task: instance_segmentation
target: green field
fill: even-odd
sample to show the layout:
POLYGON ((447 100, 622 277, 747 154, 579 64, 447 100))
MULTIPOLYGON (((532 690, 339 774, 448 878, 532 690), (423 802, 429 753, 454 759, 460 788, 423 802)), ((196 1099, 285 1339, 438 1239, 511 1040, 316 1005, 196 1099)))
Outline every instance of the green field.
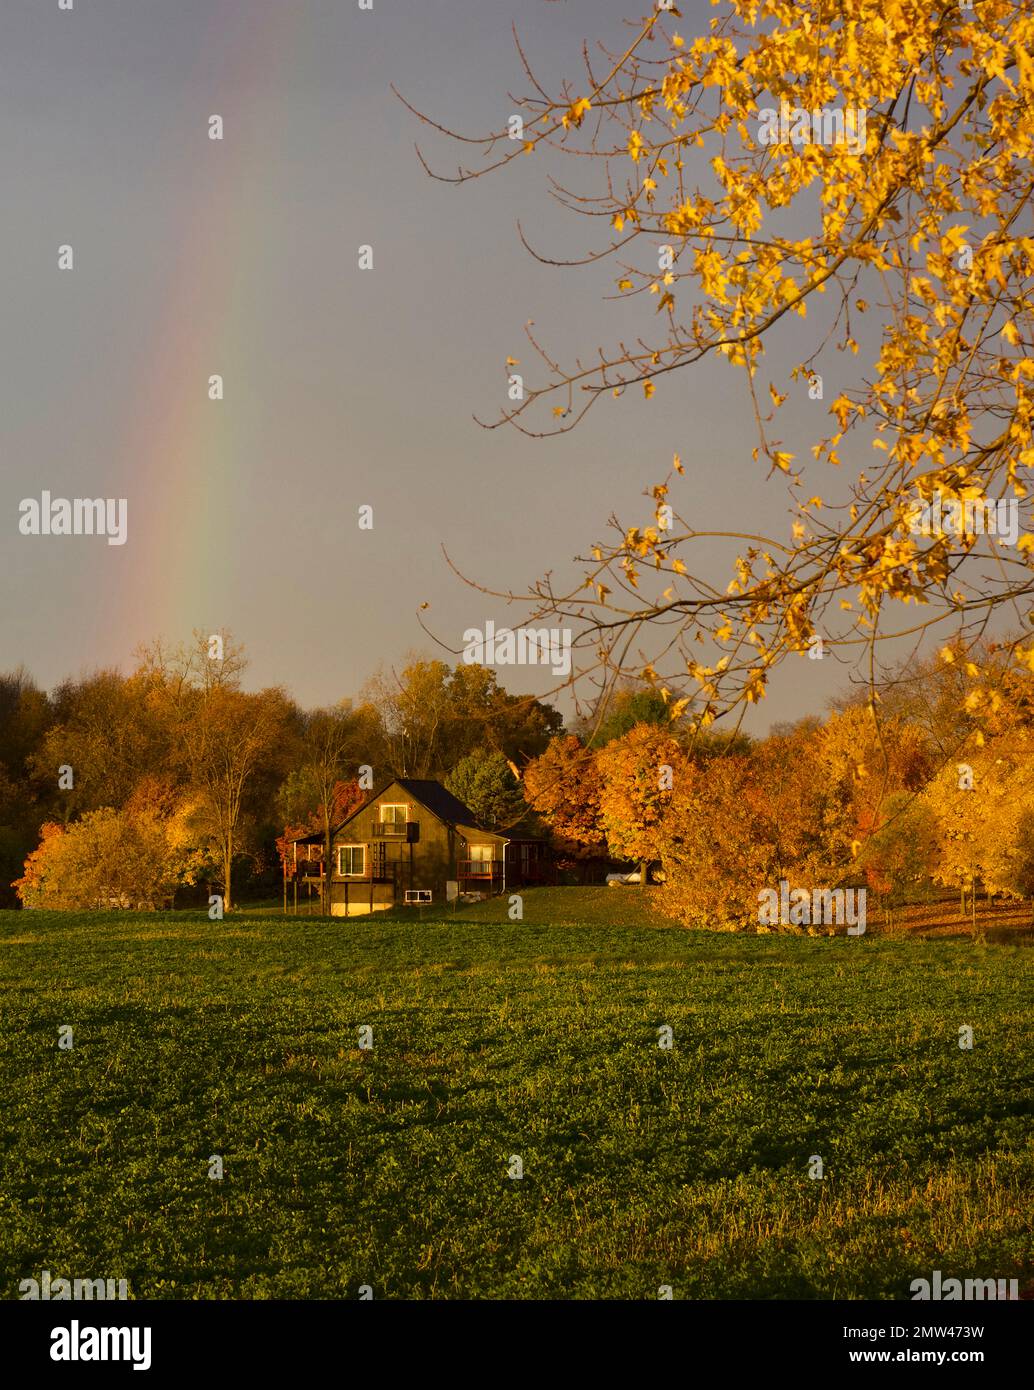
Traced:
POLYGON ((508 922, 503 902, 466 910, 453 920, 339 920, 249 915, 0 913, 0 1266, 4 1298, 27 1276, 126 1277, 135 1298, 356 1297, 364 1284, 379 1298, 654 1298, 666 1283, 678 1298, 909 1298, 908 1282, 940 1268, 947 1275, 1031 1279, 1034 950, 956 940, 729 936, 663 927, 640 889, 529 891, 523 923, 508 922), (57 1048, 59 1026, 73 1026, 72 1050, 57 1048), (974 1027, 973 1050, 959 1049, 959 1026, 974 1027), (223 1180, 208 1178, 210 1155, 223 1157, 223 1180), (825 1178, 808 1178, 810 1156, 822 1156, 825 1178), (373 1051, 358 1049, 362 1025, 373 1027, 373 1051), (673 1049, 658 1048, 658 1028, 673 1028, 673 1049), (515 1154, 525 1176, 508 1176, 515 1154))

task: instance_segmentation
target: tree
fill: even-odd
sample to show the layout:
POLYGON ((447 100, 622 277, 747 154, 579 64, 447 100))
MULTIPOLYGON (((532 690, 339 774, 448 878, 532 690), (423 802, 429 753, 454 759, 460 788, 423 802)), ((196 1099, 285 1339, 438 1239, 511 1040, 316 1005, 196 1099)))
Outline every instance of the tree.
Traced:
POLYGON ((1024 810, 1017 821, 1013 870, 1010 881, 1011 890, 1023 897, 1028 897, 1034 900, 1034 810, 1024 810))
POLYGON ((762 890, 773 889, 785 878, 793 887, 839 887, 851 876, 854 866, 842 833, 843 801, 840 790, 830 782, 822 763, 819 732, 806 723, 795 732, 769 737, 745 756, 736 754, 712 758, 693 775, 677 779, 668 809, 658 830, 658 843, 666 874, 664 909, 683 923, 722 929, 744 929, 758 922, 758 895, 762 890))
POLYGON ((89 812, 69 826, 45 823, 39 846, 27 858, 23 876, 14 884, 22 901, 30 906, 59 909, 93 909, 115 907, 153 908, 171 899, 178 884, 191 881, 197 863, 183 813, 166 815, 155 807, 138 804, 124 810, 105 808, 89 812))
POLYGON ((169 729, 150 698, 150 682, 138 675, 127 677, 115 670, 106 670, 65 682, 54 692, 52 707, 54 720, 28 760, 37 784, 57 806, 66 821, 88 810, 124 806, 141 778, 167 770, 171 750, 169 729))
POLYGON ((471 810, 479 825, 490 830, 503 830, 513 828, 527 815, 528 808, 518 782, 502 752, 493 752, 485 754, 472 754, 461 760, 445 780, 445 787, 471 810))
POLYGON ((922 795, 938 822, 938 854, 934 872, 935 882, 958 887, 964 903, 966 893, 972 894, 973 914, 978 883, 989 896, 1000 893, 1021 896, 1023 818, 1034 809, 1034 789, 1030 778, 1034 763, 1034 735, 1014 732, 1007 737, 980 744, 976 736, 962 752, 959 762, 941 768, 922 795))
POLYGON ((250 789, 260 769, 271 760, 279 746, 285 715, 285 698, 279 689, 249 695, 225 686, 214 686, 191 701, 191 716, 182 729, 182 743, 198 805, 197 824, 205 840, 214 847, 220 868, 225 911, 233 907, 232 884, 234 858, 242 843, 250 789))
POLYGON ((46 816, 45 807, 55 801, 56 775, 46 784, 37 784, 31 775, 30 761, 35 750, 41 742, 53 717, 49 699, 38 687, 23 666, 0 675, 0 906, 14 904, 15 896, 9 886, 32 846, 37 842, 41 825, 46 816))
POLYGON ((516 762, 538 755, 563 724, 558 711, 531 697, 515 697, 499 687, 495 672, 477 664, 458 664, 453 670, 444 662, 412 657, 399 674, 380 671, 364 687, 364 694, 379 716, 382 734, 380 759, 395 776, 422 778, 444 775, 464 757, 480 750, 500 751, 508 760, 516 762))
POLYGON ((322 904, 324 915, 331 916, 331 876, 333 832, 347 810, 361 803, 364 798, 356 781, 345 782, 346 771, 356 766, 356 737, 362 723, 345 701, 334 707, 311 712, 304 717, 302 739, 303 759, 301 775, 315 799, 318 828, 322 831, 324 872, 322 904))
POLYGON ((921 729, 896 715, 877 720, 871 706, 853 705, 831 716, 826 724, 816 729, 812 739, 821 768, 819 773, 827 794, 827 820, 825 829, 830 850, 846 863, 857 857, 885 818, 888 798, 898 793, 917 793, 925 784, 932 770, 929 746, 921 729))
POLYGON ((253 808, 266 807, 272 801, 273 789, 295 758, 298 712, 283 691, 275 687, 255 694, 241 692, 240 678, 247 665, 243 650, 227 632, 211 635, 195 630, 193 643, 170 650, 156 644, 143 652, 138 678, 148 689, 150 701, 169 733, 175 767, 194 798, 196 829, 202 843, 211 847, 219 867, 225 911, 233 908, 233 863, 254 825, 253 808))
MULTIPOLYGON (((583 349, 567 367, 527 329, 539 376, 508 374, 508 401, 490 427, 512 426, 533 437, 572 430, 596 404, 633 392, 649 400, 703 359, 723 359, 740 375, 757 430, 754 482, 790 504, 790 528, 761 535, 723 519, 716 530, 699 527, 700 491, 679 460, 647 489, 648 515, 614 522, 611 536, 594 544, 572 586, 547 575, 525 595, 534 621, 553 616, 579 626, 574 648, 580 671, 697 681, 693 721, 699 728, 764 695, 773 670, 817 643, 861 658, 872 681, 886 640, 942 627, 970 646, 993 612, 1014 601, 1029 612, 1034 536, 1018 534, 1005 543, 987 508, 1025 498, 1034 405, 1034 241, 1027 229, 1034 113, 1034 15, 1026 0, 987 0, 964 6, 889 0, 876 11, 870 0, 729 0, 704 34, 682 36, 659 5, 618 53, 586 61, 586 76, 552 93, 523 59, 532 89, 503 128, 460 137, 418 111, 419 119, 484 157, 447 178, 461 184, 525 160, 546 161, 553 196, 591 220, 593 244, 563 264, 613 265, 607 296, 627 302, 616 348, 583 349), (803 450, 780 439, 779 413, 788 400, 825 401, 823 376, 836 383, 803 450), (729 585, 700 569, 728 550, 729 585), (575 190, 557 170, 566 159, 578 170, 575 190)), ((1011 643, 1012 659, 1034 672, 1034 645, 1028 637, 1011 643)), ((525 217, 521 236, 540 261, 562 264, 533 248, 525 217)), ((971 711, 979 714, 986 694, 978 677, 971 711)))
POLYGON ((594 710, 576 725, 576 731, 590 747, 599 748, 624 735, 637 725, 653 724, 668 727, 670 723, 670 704, 659 691, 650 687, 637 688, 629 686, 615 691, 609 700, 600 701, 598 710, 594 710))
POLYGON ((679 745, 665 726, 644 723, 635 725, 621 736, 610 741, 596 753, 596 763, 602 782, 600 821, 611 853, 615 858, 638 861, 640 870, 640 885, 646 887, 649 863, 661 857, 664 818, 669 807, 675 782, 691 775, 691 770, 679 745))
POLYGON ((523 781, 527 803, 546 820, 556 847, 575 861, 595 857, 605 850, 605 838, 601 821, 602 780, 594 755, 573 734, 554 739, 540 756, 529 763, 524 772, 523 781))
POLYGON ((0 762, 13 780, 25 777, 28 760, 41 740, 53 717, 49 700, 45 692, 41 691, 29 673, 23 666, 19 666, 15 671, 0 674, 0 762))
POLYGON ((930 807, 907 792, 894 792, 881 806, 878 826, 860 857, 860 864, 865 873, 869 888, 891 908, 922 899, 937 861, 938 847, 938 823, 930 807))

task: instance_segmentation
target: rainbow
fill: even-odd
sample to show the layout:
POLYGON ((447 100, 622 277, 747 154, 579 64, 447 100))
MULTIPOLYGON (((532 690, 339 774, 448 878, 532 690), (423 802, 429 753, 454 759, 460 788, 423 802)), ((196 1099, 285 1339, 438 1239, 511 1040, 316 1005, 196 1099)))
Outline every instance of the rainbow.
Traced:
POLYGON ((136 379, 127 371, 133 406, 114 461, 127 481, 131 554, 118 618, 128 651, 159 636, 174 641, 186 640, 194 627, 233 625, 224 592, 233 569, 234 545, 227 540, 229 527, 246 520, 246 497, 253 484, 249 474, 248 422, 240 404, 248 389, 241 377, 248 344, 259 331, 248 306, 265 245, 263 198, 280 154, 276 146, 247 139, 238 113, 264 102, 263 127, 284 131, 290 112, 280 111, 276 122, 267 121, 268 91, 283 90, 283 69, 298 61, 301 40, 306 37, 305 8, 282 0, 242 7, 237 0, 218 0, 197 33, 196 56, 189 75, 193 89, 211 91, 209 102, 187 129, 177 125, 155 157, 160 166, 175 170, 178 182, 200 184, 198 196, 178 207, 168 241, 179 249, 175 259, 155 268, 166 282, 162 309, 136 379), (225 376, 226 401, 210 401, 207 382, 213 373, 225 376), (226 127, 223 142, 208 140, 208 115, 222 114, 226 127), (212 177, 208 166, 225 163, 226 178, 212 177))

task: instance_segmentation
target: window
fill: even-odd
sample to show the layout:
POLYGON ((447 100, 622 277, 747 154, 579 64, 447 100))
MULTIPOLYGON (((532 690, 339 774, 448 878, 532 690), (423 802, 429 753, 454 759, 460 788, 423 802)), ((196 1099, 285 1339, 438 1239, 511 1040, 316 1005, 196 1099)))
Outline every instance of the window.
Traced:
POLYGON ((365 863, 366 847, 362 845, 343 845, 338 847, 338 871, 341 876, 365 876, 365 863))
POLYGON ((404 824, 408 819, 408 804, 382 804, 379 809, 381 823, 404 824))
POLYGON ((433 899, 432 890, 424 889, 406 890, 404 900, 406 905, 425 903, 430 903, 433 899))
POLYGON ((490 863, 494 857, 494 846, 490 845, 470 845, 470 857, 473 862, 479 862, 490 863))

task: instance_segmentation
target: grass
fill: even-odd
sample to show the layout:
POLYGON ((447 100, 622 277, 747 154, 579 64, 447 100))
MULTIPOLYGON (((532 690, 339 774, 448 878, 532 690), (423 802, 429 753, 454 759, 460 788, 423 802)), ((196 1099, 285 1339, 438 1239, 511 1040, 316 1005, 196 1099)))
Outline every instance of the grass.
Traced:
POLYGON ((0 913, 0 1290, 13 1298, 23 1277, 127 1277, 135 1298, 352 1297, 367 1283, 377 1298, 655 1298, 662 1283, 687 1298, 908 1298, 910 1280, 931 1274, 1031 1279, 1034 951, 955 940, 727 936, 661 927, 641 889, 527 891, 523 923, 509 922, 504 901, 463 909, 454 920, 323 920, 240 914, 215 924, 202 915, 0 913), (56 1047, 61 1024, 73 1026, 73 1049, 56 1047), (373 1027, 373 1051, 358 1049, 360 1026, 373 1027), (224 1159, 223 1181, 208 1179, 210 1156, 224 1159), (822 1156, 825 1178, 808 1179, 810 1156, 822 1156), (972 1051, 957 1046, 962 1024, 974 1027, 972 1051), (662 1025, 675 1033, 671 1051, 657 1047, 662 1025), (525 1176, 508 1177, 517 1155, 525 1176))

